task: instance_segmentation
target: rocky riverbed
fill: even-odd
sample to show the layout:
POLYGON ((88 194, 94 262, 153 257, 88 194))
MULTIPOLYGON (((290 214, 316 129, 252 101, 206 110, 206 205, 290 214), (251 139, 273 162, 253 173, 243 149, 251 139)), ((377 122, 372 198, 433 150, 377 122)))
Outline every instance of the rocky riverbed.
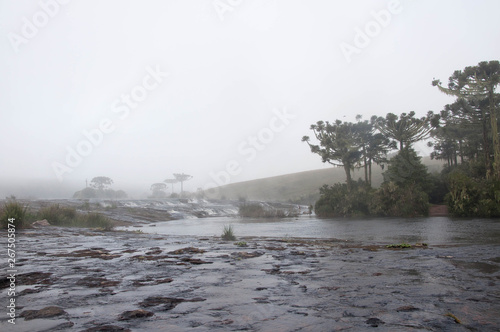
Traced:
POLYGON ((17 231, 16 320, 14 326, 8 322, 7 310, 9 281, 4 274, 0 282, 4 312, 0 320, 0 331, 278 331, 335 331, 339 330, 442 331, 498 330, 500 326, 500 253, 497 245, 415 246, 410 249, 389 249, 384 246, 338 240, 279 238, 240 238, 236 241, 222 241, 217 237, 193 237, 50 227, 17 231))

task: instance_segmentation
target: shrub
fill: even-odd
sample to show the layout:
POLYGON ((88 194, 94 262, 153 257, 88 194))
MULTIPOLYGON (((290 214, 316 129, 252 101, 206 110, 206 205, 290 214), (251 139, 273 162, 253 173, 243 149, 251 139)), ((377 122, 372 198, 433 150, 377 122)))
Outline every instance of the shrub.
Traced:
POLYGON ((15 219, 13 223, 16 228, 21 228, 27 226, 27 219, 26 221, 28 207, 24 206, 20 203, 12 199, 5 202, 0 212, 0 222, 2 228, 8 228, 9 221, 10 217, 15 219))
POLYGON ((75 227, 102 228, 108 230, 112 229, 113 225, 111 221, 106 217, 98 213, 90 213, 78 214, 74 208, 68 207, 61 207, 58 205, 54 205, 40 209, 38 213, 38 219, 45 219, 52 225, 58 226, 75 227))
POLYGON ((61 207, 57 204, 58 205, 53 205, 40 209, 38 213, 38 219, 46 219, 51 225, 62 226, 68 226, 73 224, 76 218, 77 214, 76 209, 68 207, 61 207))
POLYGON ((455 216, 464 217, 500 217, 500 181, 482 179, 478 180, 472 178, 468 176, 461 171, 457 170, 450 173, 447 177, 449 192, 446 198, 450 213, 455 216))
POLYGON ((100 228, 107 230, 110 230, 114 227, 110 219, 98 213, 93 212, 85 214, 80 214, 73 225, 76 227, 100 228))
POLYGON ((338 183, 332 186, 324 185, 320 190, 320 198, 316 203, 314 209, 317 216, 322 217, 354 217, 365 216, 369 214, 369 203, 371 199, 371 195, 372 189, 360 182, 353 182, 351 191, 349 192, 346 185, 338 183))
POLYGON ((426 166, 422 164, 421 159, 412 148, 406 148, 398 152, 398 154, 389 161, 388 169, 383 174, 384 182, 394 182, 397 186, 402 187, 409 185, 416 187, 428 194, 433 190, 433 183, 426 166))
POLYGON ((73 196, 73 198, 82 199, 86 199, 93 198, 97 197, 97 190, 93 188, 87 187, 80 191, 75 192, 73 196))
POLYGON ((261 205, 257 203, 251 204, 244 204, 239 206, 239 214, 241 217, 264 218, 281 218, 294 217, 298 215, 296 211, 292 209, 265 208, 261 205))
POLYGON ((228 241, 232 241, 236 240, 236 238, 234 234, 232 225, 224 225, 222 237, 222 239, 228 241))
POLYGON ((412 217, 427 216, 429 209, 428 196, 416 185, 399 186, 392 182, 386 182, 376 191, 370 205, 370 210, 373 215, 392 217, 412 217))
POLYGON ((397 244, 393 244, 385 246, 388 248, 402 248, 400 249, 407 248, 412 248, 412 246, 410 244, 406 243, 402 242, 404 243, 397 244))

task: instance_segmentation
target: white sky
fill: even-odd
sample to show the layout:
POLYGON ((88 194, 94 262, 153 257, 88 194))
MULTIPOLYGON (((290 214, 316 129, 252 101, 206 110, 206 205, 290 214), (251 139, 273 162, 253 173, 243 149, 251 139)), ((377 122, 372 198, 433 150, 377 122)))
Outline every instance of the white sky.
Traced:
POLYGON ((467 1, 400 0, 401 13, 391 14, 390 21, 369 37, 369 43, 348 61, 339 46, 343 43, 353 44, 357 31, 376 26, 373 13, 387 9, 391 1, 273 0, 206 0, 200 1, 136 0, 73 0, 48 9, 53 17, 43 14, 42 5, 56 0, 28 1, 0 0, 0 182, 42 179, 59 183, 53 163, 66 164, 67 147, 74 149, 86 139, 82 132, 96 129, 102 120, 108 119, 114 127, 71 172, 62 173, 62 183, 76 183, 81 187, 94 176, 108 176, 114 179, 116 189, 133 184, 147 191, 150 185, 182 172, 195 176, 184 187, 193 191, 214 181, 209 174, 224 171, 228 165, 234 174, 219 178, 221 182, 235 182, 326 167, 300 138, 311 133, 309 126, 319 120, 354 120, 356 114, 369 116, 414 111, 421 116, 431 110, 438 111, 453 100, 430 85, 434 77, 446 82, 455 69, 500 58, 500 1, 467 1), (141 84, 149 71, 157 68, 169 74, 124 118, 112 110, 115 102, 141 84), (295 115, 285 127, 273 120, 275 109, 295 115), (260 150, 251 147, 248 137, 259 134, 264 142, 258 142, 260 150), (218 12, 213 4, 229 4, 230 10, 218 12), (40 27, 34 32, 26 26, 35 21, 40 27), (16 38, 25 38, 22 43, 11 42, 16 38), (273 128, 281 131, 268 136, 273 128))

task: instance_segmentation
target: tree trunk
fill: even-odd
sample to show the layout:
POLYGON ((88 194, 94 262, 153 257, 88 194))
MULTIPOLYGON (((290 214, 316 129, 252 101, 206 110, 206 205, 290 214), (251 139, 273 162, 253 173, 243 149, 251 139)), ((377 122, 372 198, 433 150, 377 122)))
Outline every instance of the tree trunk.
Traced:
POLYGON ((371 188, 372 182, 372 161, 370 157, 369 162, 369 185, 371 188))
POLYGON ((491 164, 490 155, 489 142, 488 135, 487 120, 486 113, 483 109, 482 112, 483 120, 482 118, 483 132, 483 149, 485 161, 486 171, 486 177, 488 180, 491 176, 491 164))
POLYGON ((490 105, 490 117, 491 123, 492 139, 494 155, 493 170, 493 178, 500 181, 500 144, 498 135, 497 120, 495 107, 494 98, 493 88, 491 88, 489 93, 490 105))
POLYGON ((348 192, 350 192, 352 187, 352 180, 350 170, 351 166, 347 163, 344 164, 344 168, 346 175, 346 180, 347 188, 348 192))
POLYGON ((462 164, 464 160, 463 157, 463 141, 461 140, 459 140, 459 146, 460 160, 461 164, 462 164))
POLYGON ((368 181, 368 167, 367 163, 366 152, 365 147, 363 147, 363 151, 364 165, 365 181, 368 185, 369 182, 368 181))
POLYGON ((404 150, 403 149, 403 141, 400 141, 400 151, 404 150))

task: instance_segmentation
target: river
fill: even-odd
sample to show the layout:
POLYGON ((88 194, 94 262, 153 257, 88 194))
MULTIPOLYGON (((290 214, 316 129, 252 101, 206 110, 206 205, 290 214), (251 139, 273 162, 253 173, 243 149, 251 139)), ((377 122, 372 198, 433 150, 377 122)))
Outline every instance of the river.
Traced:
MULTIPOLYGON (((416 243, 421 242, 435 245, 474 244, 500 244, 500 221, 488 219, 454 219, 446 217, 436 217, 411 219, 393 218, 353 219, 320 219, 313 216, 304 215, 297 218, 289 218, 274 220, 231 217, 220 217, 174 220, 145 225, 140 228, 141 232, 148 233, 179 235, 210 236, 221 235, 224 225, 232 225, 236 236, 263 236, 280 237, 331 238, 368 243, 382 244, 387 243, 416 243)), ((132 227, 123 227, 123 229, 134 230, 137 226, 132 227)))

